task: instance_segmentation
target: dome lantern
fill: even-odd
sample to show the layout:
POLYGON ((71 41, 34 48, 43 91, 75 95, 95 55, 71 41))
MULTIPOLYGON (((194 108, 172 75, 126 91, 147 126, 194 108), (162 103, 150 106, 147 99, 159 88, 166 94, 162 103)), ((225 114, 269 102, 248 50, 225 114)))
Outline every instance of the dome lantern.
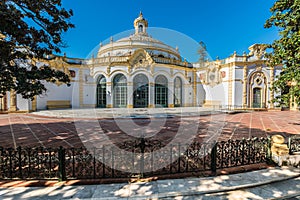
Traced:
POLYGON ((142 12, 140 12, 139 17, 134 20, 135 34, 138 35, 147 35, 147 32, 148 22, 143 16, 142 12))

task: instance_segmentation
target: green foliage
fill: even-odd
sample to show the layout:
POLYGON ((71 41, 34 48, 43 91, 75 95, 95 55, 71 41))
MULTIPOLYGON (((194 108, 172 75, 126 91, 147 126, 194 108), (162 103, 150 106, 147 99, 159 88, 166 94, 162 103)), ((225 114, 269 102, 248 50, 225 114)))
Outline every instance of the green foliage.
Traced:
POLYGON ((200 63, 200 66, 204 66, 203 65, 207 58, 208 57, 207 50, 206 46, 204 42, 200 41, 199 44, 198 55, 199 53, 199 58, 198 62, 200 63))
POLYGON ((66 32, 69 28, 74 28, 73 24, 69 22, 71 16, 73 15, 72 10, 67 10, 62 7, 61 0, 41 0, 37 1, 29 0, 1 0, 0 3, 0 87, 0 96, 13 89, 25 98, 32 98, 36 95, 41 94, 47 90, 44 85, 45 81, 50 82, 60 81, 68 84, 70 81, 69 77, 64 72, 55 70, 48 66, 36 66, 35 61, 44 59, 45 55, 49 55, 53 53, 61 53, 60 49, 65 46, 64 42, 62 38, 62 33, 66 32))
POLYGON ((277 27, 279 30, 279 39, 274 41, 270 46, 274 51, 268 55, 269 61, 271 66, 276 66, 280 65, 283 66, 283 70, 281 74, 277 76, 273 86, 272 90, 281 94, 273 100, 283 105, 289 106, 290 98, 294 98, 297 103, 300 104, 300 31, 299 27, 300 23, 300 0, 277 0, 271 9, 272 15, 265 23, 265 28, 277 27))

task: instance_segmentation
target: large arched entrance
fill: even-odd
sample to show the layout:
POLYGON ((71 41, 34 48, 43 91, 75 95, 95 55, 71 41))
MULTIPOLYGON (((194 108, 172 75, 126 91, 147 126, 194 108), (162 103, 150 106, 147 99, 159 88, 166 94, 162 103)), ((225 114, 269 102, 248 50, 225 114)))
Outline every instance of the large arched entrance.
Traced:
POLYGON ((174 106, 177 107, 181 107, 182 105, 182 82, 181 78, 177 77, 174 80, 174 106))
POLYGON ((99 108, 106 108, 106 78, 102 75, 100 76, 99 77, 97 83, 97 102, 96 106, 99 108))
POLYGON ((160 75, 156 77, 155 82, 155 106, 158 107, 168 107, 168 81, 166 77, 162 75, 160 75))
POLYGON ((249 88, 248 97, 249 107, 256 108, 263 108, 267 106, 266 104, 267 100, 267 88, 268 90, 267 83, 267 79, 263 72, 261 72, 260 71, 252 74, 249 81, 249 88))
POLYGON ((133 87, 134 91, 133 96, 133 104, 134 108, 144 108, 148 107, 149 97, 149 81, 147 77, 143 74, 139 74, 135 76, 133 80, 133 87))
POLYGON ((127 81, 126 77, 122 74, 118 74, 114 77, 113 82, 113 92, 112 90, 113 96, 113 106, 116 108, 126 108, 127 106, 127 81))

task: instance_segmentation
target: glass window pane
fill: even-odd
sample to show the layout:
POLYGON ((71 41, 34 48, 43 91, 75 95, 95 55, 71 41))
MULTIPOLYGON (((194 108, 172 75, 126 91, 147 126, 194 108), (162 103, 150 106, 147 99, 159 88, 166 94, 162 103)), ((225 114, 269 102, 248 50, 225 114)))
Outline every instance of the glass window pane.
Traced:
POLYGON ((100 108, 105 108, 106 106, 106 78, 102 75, 100 76, 99 77, 97 83, 97 91, 96 89, 97 95, 96 94, 97 98, 96 106, 100 108))
POLYGON ((113 97, 114 107, 119 108, 123 108, 127 107, 127 80, 125 76, 121 74, 119 74, 115 76, 113 80, 113 97))

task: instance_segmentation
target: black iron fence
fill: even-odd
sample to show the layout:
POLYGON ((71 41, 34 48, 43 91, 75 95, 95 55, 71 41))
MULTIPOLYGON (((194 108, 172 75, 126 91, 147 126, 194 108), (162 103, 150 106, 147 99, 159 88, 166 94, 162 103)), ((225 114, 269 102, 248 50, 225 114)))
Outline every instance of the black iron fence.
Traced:
POLYGON ((289 138, 288 145, 290 153, 291 154, 295 153, 296 152, 300 152, 300 136, 292 136, 290 137, 289 138))
POLYGON ((210 171, 214 173, 219 169, 267 162, 269 152, 270 140, 266 138, 252 138, 254 139, 230 140, 226 142, 208 143, 193 143, 190 145, 178 144, 174 145, 143 139, 121 143, 114 147, 104 146, 100 148, 87 149, 85 148, 44 148, 40 147, 34 148, 0 148, 0 179, 57 179, 61 180, 74 179, 128 178, 137 175, 146 177, 148 176, 179 173, 210 171))

